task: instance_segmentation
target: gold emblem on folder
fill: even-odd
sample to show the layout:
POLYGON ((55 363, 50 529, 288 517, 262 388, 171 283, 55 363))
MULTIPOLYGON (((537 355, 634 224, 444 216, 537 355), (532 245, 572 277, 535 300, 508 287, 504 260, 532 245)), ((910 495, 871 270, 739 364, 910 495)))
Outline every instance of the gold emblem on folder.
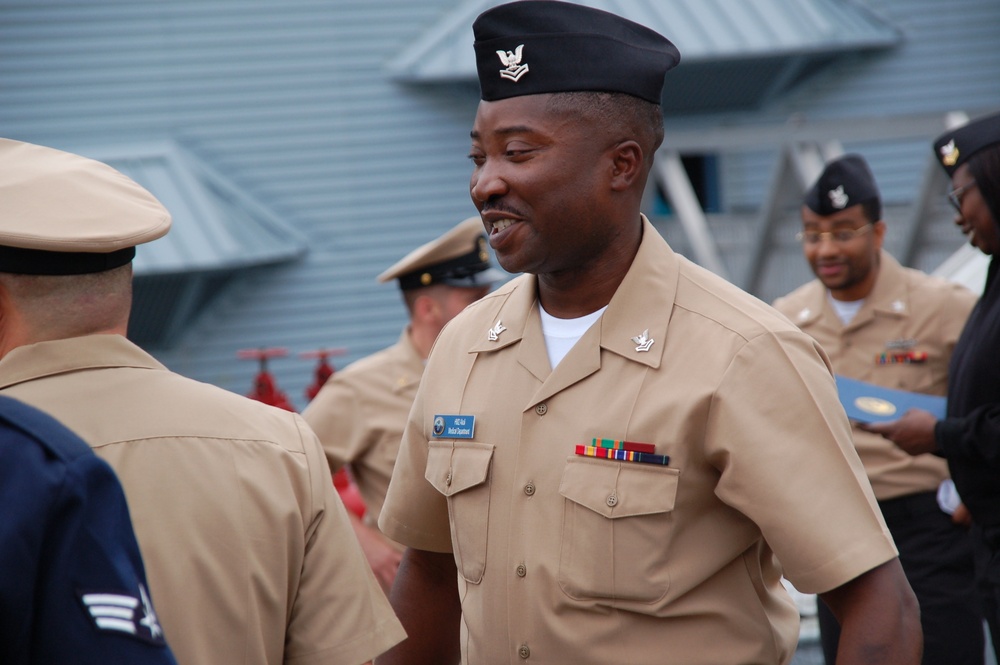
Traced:
POLYGON ((863 412, 881 416, 889 416, 894 414, 897 409, 895 405, 886 400, 874 397, 861 396, 854 400, 854 405, 863 412))

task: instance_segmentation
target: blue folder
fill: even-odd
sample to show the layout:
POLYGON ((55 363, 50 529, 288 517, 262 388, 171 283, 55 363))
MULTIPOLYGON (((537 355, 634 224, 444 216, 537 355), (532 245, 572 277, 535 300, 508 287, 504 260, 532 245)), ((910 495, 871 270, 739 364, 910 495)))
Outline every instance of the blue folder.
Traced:
POLYGON ((915 408, 931 412, 938 420, 945 417, 946 397, 929 395, 887 388, 837 375, 836 382, 840 399, 849 418, 862 423, 888 422, 900 418, 908 409, 915 408))

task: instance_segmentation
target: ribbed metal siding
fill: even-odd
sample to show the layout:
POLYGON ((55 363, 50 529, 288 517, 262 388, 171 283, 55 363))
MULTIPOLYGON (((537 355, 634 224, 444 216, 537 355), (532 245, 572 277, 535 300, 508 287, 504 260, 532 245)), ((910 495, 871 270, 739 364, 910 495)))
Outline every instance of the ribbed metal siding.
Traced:
MULTIPOLYGON (((808 118, 850 118, 967 110, 971 112, 1000 107, 1000 48, 996 45, 1000 29, 1000 3, 995 0, 868 0, 867 5, 904 31, 903 44, 890 51, 840 60, 813 80, 808 81, 792 95, 750 117, 720 118, 726 123, 765 122, 780 124, 795 114, 808 118)), ((885 200, 895 203, 910 201, 919 185, 933 136, 926 140, 854 147, 870 158, 885 200)), ((767 188, 773 161, 773 154, 765 151, 742 155, 732 155, 724 159, 724 201, 727 209, 751 209, 758 206, 767 188)))
POLYGON ((432 238, 474 211, 468 199, 468 133, 478 97, 474 89, 434 91, 406 88, 388 80, 382 65, 452 4, 451 0, 421 1, 194 0, 75 2, 0 2, 0 134, 59 147, 171 139, 237 184, 310 239, 308 259, 290 266, 256 270, 227 289, 177 348, 156 355, 178 371, 243 393, 249 389, 255 366, 235 358, 238 348, 284 345, 292 355, 271 362, 280 384, 301 407, 304 387, 311 379, 311 362, 297 358, 297 352, 324 346, 347 346, 351 355, 337 360, 338 366, 394 342, 406 318, 395 287, 375 284, 375 276, 417 244, 432 238))

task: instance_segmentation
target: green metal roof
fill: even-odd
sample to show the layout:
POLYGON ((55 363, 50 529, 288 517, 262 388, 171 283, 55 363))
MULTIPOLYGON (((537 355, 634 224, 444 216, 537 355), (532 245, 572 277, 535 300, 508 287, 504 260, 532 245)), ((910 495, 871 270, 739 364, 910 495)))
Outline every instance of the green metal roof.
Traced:
POLYGON ((147 276, 190 272, 225 271, 277 263, 297 258, 306 252, 307 242, 301 234, 207 164, 171 140, 119 146, 112 145, 78 152, 111 165, 149 190, 171 213, 173 220, 170 232, 164 237, 139 247, 133 264, 136 276, 147 276))

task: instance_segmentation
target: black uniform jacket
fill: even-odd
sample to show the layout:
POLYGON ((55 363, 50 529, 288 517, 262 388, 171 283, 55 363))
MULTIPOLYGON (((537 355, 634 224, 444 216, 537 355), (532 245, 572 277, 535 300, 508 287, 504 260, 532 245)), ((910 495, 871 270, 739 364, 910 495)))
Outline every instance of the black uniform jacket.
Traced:
POLYGON ((989 267, 984 293, 971 314, 953 352, 949 373, 947 417, 936 424, 935 436, 944 455, 948 460, 951 473, 959 493, 977 523, 983 526, 1000 525, 1000 282, 997 278, 1000 262, 995 256, 989 267))

